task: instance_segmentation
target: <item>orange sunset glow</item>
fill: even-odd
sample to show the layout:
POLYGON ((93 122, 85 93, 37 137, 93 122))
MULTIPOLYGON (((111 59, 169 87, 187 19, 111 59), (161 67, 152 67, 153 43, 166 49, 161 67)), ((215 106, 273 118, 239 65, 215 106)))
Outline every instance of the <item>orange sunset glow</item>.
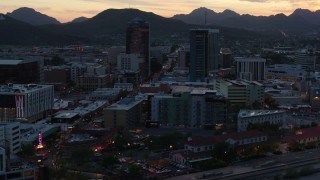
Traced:
POLYGON ((62 22, 67 22, 79 16, 91 17, 104 10, 111 8, 115 8, 119 9, 124 8, 134 8, 155 13, 166 17, 170 17, 176 14, 186 14, 199 7, 206 7, 215 11, 220 12, 226 9, 230 9, 241 14, 264 15, 270 15, 279 13, 283 13, 287 15, 292 13, 295 9, 300 8, 309 9, 313 11, 320 9, 320 0, 214 0, 159 0, 156 1, 146 0, 72 0, 0 0, 0 6, 1 8, 0 13, 5 13, 10 12, 20 7, 30 7, 40 12, 56 18, 62 22))

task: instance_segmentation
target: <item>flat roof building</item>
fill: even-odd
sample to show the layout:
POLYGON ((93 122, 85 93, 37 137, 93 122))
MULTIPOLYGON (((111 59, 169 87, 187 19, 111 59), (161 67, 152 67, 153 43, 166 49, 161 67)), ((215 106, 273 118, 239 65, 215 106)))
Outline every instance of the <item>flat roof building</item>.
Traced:
POLYGON ((238 132, 243 131, 247 131, 248 127, 251 124, 259 124, 267 122, 271 124, 277 124, 280 126, 284 124, 285 118, 285 111, 283 110, 240 110, 240 111, 238 115, 237 128, 238 132))
POLYGON ((225 96, 231 104, 232 105, 238 104, 239 105, 251 105, 256 102, 257 103, 263 103, 264 101, 264 86, 260 83, 255 81, 249 82, 251 81, 241 80, 226 80, 220 79, 216 81, 215 85, 215 89, 217 90, 225 96))
POLYGON ((21 84, 28 83, 40 83, 44 81, 43 61, 33 60, 0 60, 0 84, 11 83, 23 83, 21 84))
POLYGON ((54 103, 54 89, 52 85, 23 84, 9 84, 0 86, 0 121, 12 121, 19 120, 23 122, 34 122, 47 116, 49 112, 52 108, 54 103))
POLYGON ((0 146, 4 147, 11 152, 8 153, 11 155, 16 154, 21 150, 20 135, 20 123, 18 122, 0 122, 0 146))
POLYGON ((111 105, 104 110, 105 127, 108 128, 116 128, 121 127, 130 129, 135 128, 142 124, 141 119, 141 104, 143 100, 144 99, 136 99, 133 97, 127 97, 114 104, 111 105))
POLYGON ((253 57, 247 58, 241 57, 237 57, 235 58, 236 70, 237 78, 251 81, 260 81, 265 79, 265 67, 266 59, 258 57, 253 57))

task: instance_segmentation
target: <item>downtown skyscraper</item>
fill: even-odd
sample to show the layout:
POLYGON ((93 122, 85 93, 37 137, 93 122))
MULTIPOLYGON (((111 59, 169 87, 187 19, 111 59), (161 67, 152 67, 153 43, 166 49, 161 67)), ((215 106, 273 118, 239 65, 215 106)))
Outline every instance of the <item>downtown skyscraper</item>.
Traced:
POLYGON ((205 81, 205 80, 208 76, 210 71, 213 71, 218 69, 218 60, 219 46, 218 48, 219 42, 219 30, 215 29, 193 29, 191 30, 190 31, 190 81, 192 82, 201 81, 205 81))
POLYGON ((144 62, 139 65, 141 71, 141 75, 145 77, 149 76, 150 74, 150 62, 149 53, 150 45, 149 40, 150 34, 149 27, 149 23, 143 19, 138 17, 135 18, 128 22, 126 33, 126 54, 138 54, 144 58, 144 62))

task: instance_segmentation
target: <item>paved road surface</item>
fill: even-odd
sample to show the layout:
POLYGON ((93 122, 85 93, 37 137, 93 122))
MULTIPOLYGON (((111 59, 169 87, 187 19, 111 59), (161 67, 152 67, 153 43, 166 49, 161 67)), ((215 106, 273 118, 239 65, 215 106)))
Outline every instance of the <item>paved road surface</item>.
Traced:
POLYGON ((319 159, 316 161, 320 162, 320 149, 311 149, 313 150, 308 150, 300 152, 289 152, 288 154, 278 155, 273 155, 269 157, 243 162, 238 163, 228 167, 202 172, 184 175, 170 178, 167 179, 172 180, 192 180, 199 179, 204 176, 202 175, 204 174, 217 173, 230 174, 231 171, 233 175, 234 174, 239 174, 247 172, 252 172, 260 169, 263 167, 265 168, 268 167, 276 166, 285 167, 291 163, 301 161, 308 159, 314 158, 319 159), (270 162, 270 166, 264 166, 266 162, 270 162))

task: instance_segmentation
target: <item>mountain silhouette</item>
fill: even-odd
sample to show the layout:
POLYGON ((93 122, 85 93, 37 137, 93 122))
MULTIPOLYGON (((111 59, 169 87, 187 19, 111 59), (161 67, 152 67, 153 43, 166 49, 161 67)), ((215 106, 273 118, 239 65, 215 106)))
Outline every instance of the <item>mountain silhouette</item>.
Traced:
POLYGON ((25 7, 23 7, 10 12, 12 13, 7 13, 7 15, 13 18, 30 24, 34 25, 38 25, 55 24, 60 24, 60 22, 54 18, 36 11, 34 9, 25 7))
POLYGON ((280 14, 268 16, 255 16, 248 14, 241 15, 235 12, 230 10, 226 10, 220 13, 217 13, 212 10, 202 7, 192 11, 190 14, 182 14, 176 15, 171 18, 178 19, 190 24, 204 24, 206 19, 207 24, 215 25, 252 30, 265 31, 273 30, 300 31, 307 31, 320 27, 320 10, 314 12, 304 9, 298 9, 294 11, 291 15, 287 16, 283 14, 280 14))
POLYGON ((83 22, 88 20, 89 18, 81 16, 81 17, 76 18, 71 21, 70 23, 78 23, 83 22))
POLYGON ((85 39, 77 37, 67 36, 61 35, 54 33, 46 31, 40 28, 24 22, 15 19, 10 17, 3 14, 0 14, 0 32, 1 36, 0 40, 0 44, 13 45, 34 45, 36 44, 53 45, 69 43, 75 43, 79 41, 79 40, 84 41, 85 41, 85 39))

